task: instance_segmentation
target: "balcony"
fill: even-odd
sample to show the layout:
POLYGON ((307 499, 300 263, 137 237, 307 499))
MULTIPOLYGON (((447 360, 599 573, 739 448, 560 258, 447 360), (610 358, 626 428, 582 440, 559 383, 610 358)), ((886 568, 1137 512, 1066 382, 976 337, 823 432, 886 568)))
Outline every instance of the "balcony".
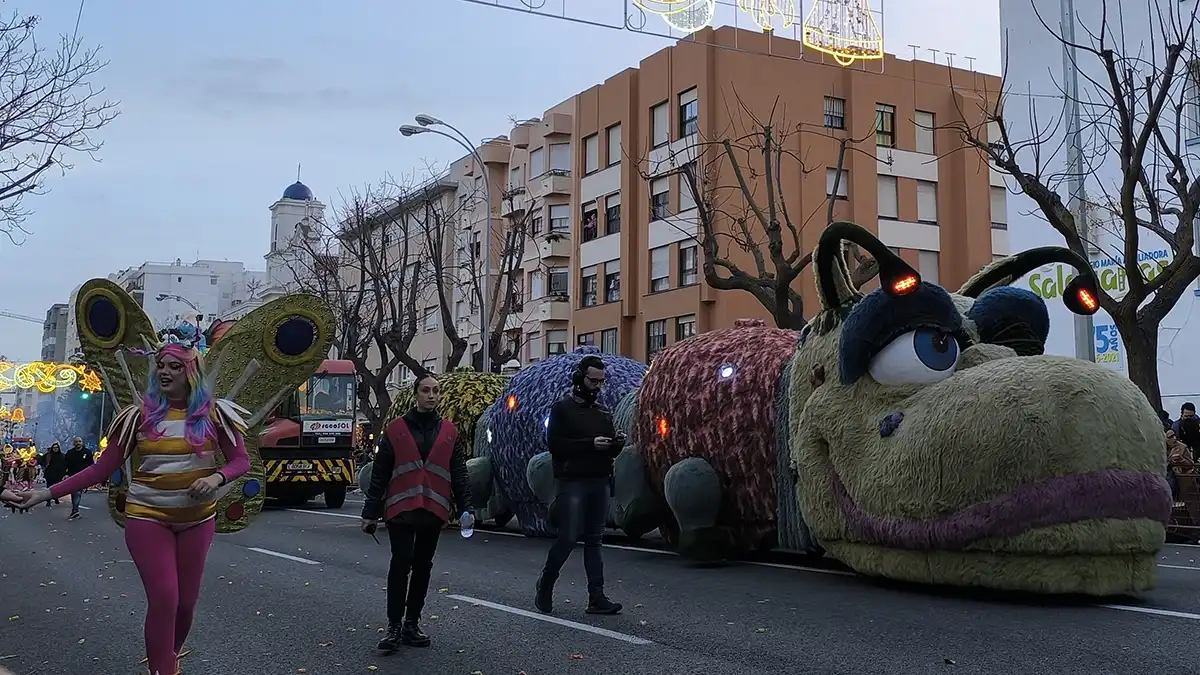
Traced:
POLYGON ((514 127, 511 132, 511 142, 513 146, 518 149, 525 149, 529 147, 531 133, 532 123, 526 122, 514 127))
POLYGON ((572 179, 569 171, 561 169, 552 169, 529 181, 528 187, 529 193, 532 198, 543 198, 553 195, 569 195, 572 191, 572 179))
POLYGON ((537 238, 537 254, 539 259, 556 258, 570 258, 572 245, 568 235, 560 233, 551 233, 546 235, 539 235, 537 238))
POLYGON ((567 135, 568 136, 572 135, 574 130, 572 116, 565 113, 549 113, 541 122, 541 132, 543 136, 567 135))
POLYGON ((506 138, 500 137, 491 140, 480 146, 477 151, 482 161, 486 164, 508 164, 511 156, 511 147, 506 138))
POLYGON ((500 211, 500 216, 516 218, 521 216, 527 209, 530 201, 525 186, 513 186, 505 190, 501 198, 500 211))
POLYGON ((535 301, 535 305, 529 319, 533 321, 568 321, 571 316, 571 310, 569 298, 564 294, 545 297, 535 301))

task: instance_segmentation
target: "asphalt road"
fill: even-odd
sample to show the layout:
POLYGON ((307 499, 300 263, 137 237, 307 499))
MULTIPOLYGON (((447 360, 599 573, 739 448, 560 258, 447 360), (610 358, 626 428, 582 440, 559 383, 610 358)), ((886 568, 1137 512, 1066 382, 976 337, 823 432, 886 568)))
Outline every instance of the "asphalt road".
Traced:
MULTIPOLYGON (((742 564, 720 568, 692 567, 671 554, 611 545, 604 550, 611 596, 627 606, 620 617, 593 617, 583 614, 585 581, 578 552, 565 569, 552 621, 529 612, 533 582, 548 544, 509 533, 478 532, 470 540, 448 530, 441 540, 424 625, 434 642, 429 650, 406 649, 386 658, 373 652, 381 630, 387 551, 357 529, 357 503, 350 501, 341 511, 327 511, 317 503, 307 510, 269 510, 246 532, 218 537, 210 553, 203 595, 184 668, 186 675, 341 675, 349 673, 424 673, 432 675, 561 675, 577 673, 693 675, 808 674, 1169 674, 1198 672, 1194 635, 1200 628, 1200 547, 1170 546, 1163 552, 1159 588, 1142 598, 1114 601, 1114 605, 1009 598, 876 582, 849 574, 832 563, 815 569, 782 563, 742 564)), ((67 522, 67 504, 0 518, 0 665, 20 675, 127 675, 138 670, 144 598, 118 529, 110 522, 96 493, 83 519, 67 522)))

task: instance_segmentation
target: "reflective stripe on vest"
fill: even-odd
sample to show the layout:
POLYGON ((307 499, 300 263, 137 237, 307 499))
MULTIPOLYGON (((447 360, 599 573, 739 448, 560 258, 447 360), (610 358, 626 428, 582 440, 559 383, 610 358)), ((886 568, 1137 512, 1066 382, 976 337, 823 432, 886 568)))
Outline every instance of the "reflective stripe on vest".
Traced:
POLYGON ((404 512, 420 509, 428 511, 447 521, 450 517, 452 490, 452 477, 449 469, 457 436, 456 429, 450 420, 441 420, 428 456, 422 460, 416 442, 404 419, 400 418, 390 423, 386 431, 396 462, 390 477, 384 500, 384 516, 388 521, 404 512))

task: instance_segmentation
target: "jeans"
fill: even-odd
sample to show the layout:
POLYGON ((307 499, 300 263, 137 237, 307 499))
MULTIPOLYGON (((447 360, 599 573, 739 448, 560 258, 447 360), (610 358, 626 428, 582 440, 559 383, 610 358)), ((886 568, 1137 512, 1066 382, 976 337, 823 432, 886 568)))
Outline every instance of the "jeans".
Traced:
POLYGON ((433 559, 441 532, 441 527, 413 527, 408 525, 389 523, 387 528, 390 542, 391 554, 387 590, 387 610, 389 625, 400 625, 407 615, 408 622, 418 622, 427 593, 431 577, 433 559))
POLYGON ((71 513, 78 513, 80 507, 83 491, 79 491, 71 493, 71 513))
POLYGON ((555 505, 558 532, 557 538, 551 547, 542 574, 544 582, 552 585, 581 537, 584 544, 584 565, 587 578, 589 596, 603 593, 604 581, 601 548, 603 534, 607 523, 610 495, 610 483, 608 478, 587 478, 583 479, 559 479, 555 505))

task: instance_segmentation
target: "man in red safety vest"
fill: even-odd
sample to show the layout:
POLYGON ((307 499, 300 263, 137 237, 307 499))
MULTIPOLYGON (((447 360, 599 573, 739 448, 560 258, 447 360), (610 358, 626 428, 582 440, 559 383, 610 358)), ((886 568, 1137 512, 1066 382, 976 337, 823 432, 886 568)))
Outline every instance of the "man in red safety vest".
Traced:
POLYGON ((381 516, 387 523, 391 552, 387 589, 388 632, 376 647, 382 652, 393 653, 401 644, 417 647, 429 647, 430 639, 418 626, 431 576, 433 559, 440 534, 452 514, 469 514, 472 522, 474 517, 465 453, 452 420, 440 418, 437 409, 441 394, 435 375, 424 373, 413 382, 415 406, 403 416, 390 422, 378 444, 362 514, 362 530, 373 534, 381 516))

